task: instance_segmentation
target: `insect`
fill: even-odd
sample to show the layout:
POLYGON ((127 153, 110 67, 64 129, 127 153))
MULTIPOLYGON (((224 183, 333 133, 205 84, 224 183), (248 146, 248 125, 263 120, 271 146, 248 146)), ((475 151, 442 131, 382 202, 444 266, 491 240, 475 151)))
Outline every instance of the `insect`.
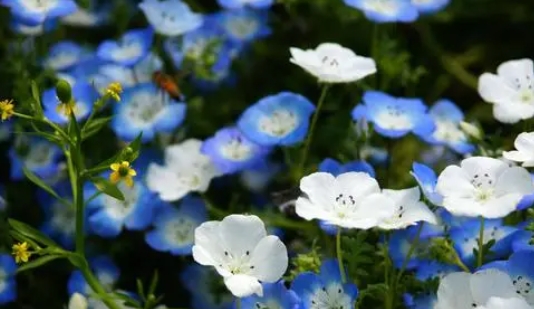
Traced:
POLYGON ((289 216, 296 216, 295 209, 295 204, 297 199, 302 193, 298 186, 292 188, 273 192, 270 194, 272 202, 278 207, 281 212, 289 216))
POLYGON ((164 73, 160 71, 153 72, 153 80, 158 87, 169 95, 173 100, 183 101, 184 97, 178 84, 173 77, 164 73))

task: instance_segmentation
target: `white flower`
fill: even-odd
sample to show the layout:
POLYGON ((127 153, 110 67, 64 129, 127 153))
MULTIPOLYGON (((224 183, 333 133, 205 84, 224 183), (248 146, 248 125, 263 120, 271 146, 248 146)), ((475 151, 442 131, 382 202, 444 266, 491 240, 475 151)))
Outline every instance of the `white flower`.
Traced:
POLYGON ((298 48, 290 48, 291 57, 289 61, 301 67, 308 72, 319 79, 320 82, 333 83, 347 83, 356 81, 376 72, 376 65, 373 59, 356 55, 353 51, 338 44, 334 43, 322 43, 314 50, 302 50, 298 48))
POLYGON ((478 86, 479 93, 484 100, 494 104, 493 109, 494 118, 503 123, 515 123, 521 120, 532 118, 534 115, 534 73, 532 60, 528 59, 520 59, 505 62, 500 65, 497 70, 497 75, 489 73, 485 73, 480 76, 478 86))
POLYGON ((436 217, 432 211, 428 208, 424 202, 420 201, 420 191, 418 187, 408 188, 410 189, 397 190, 385 189, 381 191, 384 195, 392 200, 395 206, 395 213, 390 217, 383 220, 378 226, 383 229, 400 229, 408 226, 417 224, 417 222, 424 221, 433 224, 438 224, 436 217))
POLYGON ((508 160, 516 162, 522 162, 523 167, 534 167, 534 132, 524 132, 519 134, 515 140, 514 145, 517 150, 513 151, 503 151, 503 157, 508 160))
POLYGON ((301 217, 307 220, 317 219, 324 220, 328 224, 349 228, 369 229, 378 225, 383 220, 392 216, 396 210, 393 201, 381 194, 377 181, 366 173, 362 172, 350 172, 341 174, 336 177, 329 173, 317 172, 302 178, 300 182, 300 189, 305 195, 298 198, 296 204, 296 213, 301 217))
POLYGON ((447 274, 441 281, 437 293, 437 300, 434 309, 471 309, 476 308, 481 309, 485 308, 500 309, 515 309, 530 308, 524 299, 516 293, 514 286, 510 277, 505 273, 496 269, 486 269, 473 274, 462 272, 458 272, 447 274), (512 306, 499 306, 499 304, 509 304, 512 306), (511 305, 512 304, 519 304, 519 306, 511 305))
POLYGON ((149 189, 158 193, 160 198, 165 201, 175 201, 180 199, 191 192, 204 192, 208 189, 211 179, 221 174, 212 163, 209 157, 200 152, 202 141, 195 139, 189 139, 179 144, 170 146, 165 149, 165 163, 163 166, 153 163, 149 165, 146 180, 149 189))
POLYGON ((278 237, 272 235, 268 236, 263 222, 257 216, 249 215, 231 215, 226 217, 221 221, 209 221, 204 223, 195 230, 195 244, 192 249, 194 259, 197 263, 207 266, 213 266, 223 278, 226 286, 235 297, 244 297, 254 294, 263 296, 262 282, 273 283, 279 280, 288 267, 288 256, 286 247, 278 237))
POLYGON ((527 170, 520 167, 511 167, 501 160, 485 157, 472 157, 463 160, 459 166, 453 165, 447 167, 438 177, 436 189, 443 197, 443 206, 454 215, 475 217, 480 216, 487 218, 498 218, 503 217, 514 211, 518 203, 524 195, 531 194, 534 190, 534 186, 527 170))
POLYGON ((82 295, 78 293, 74 293, 70 298, 68 306, 68 309, 87 309, 88 307, 88 303, 86 298, 82 295))

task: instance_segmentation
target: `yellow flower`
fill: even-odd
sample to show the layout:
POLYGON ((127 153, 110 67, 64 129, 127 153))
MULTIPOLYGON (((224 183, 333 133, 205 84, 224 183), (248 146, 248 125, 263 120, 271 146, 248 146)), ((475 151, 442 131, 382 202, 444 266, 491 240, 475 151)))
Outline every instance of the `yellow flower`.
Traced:
POLYGON ((121 84, 117 82, 114 82, 109 84, 105 92, 108 96, 112 97, 115 101, 119 102, 121 99, 120 94, 121 94, 123 90, 121 84))
POLYGON ((130 163, 127 161, 123 161, 120 163, 114 163, 110 165, 111 170, 113 171, 110 176, 110 181, 113 183, 117 183, 122 180, 130 187, 132 187, 134 182, 132 177, 136 176, 136 171, 132 168, 130 167, 130 163))
POLYGON ((62 114, 66 116, 70 116, 71 114, 75 113, 76 109, 76 106, 75 101, 72 100, 71 102, 67 103, 59 103, 56 108, 57 112, 62 114))
POLYGON ((31 257, 31 252, 28 251, 29 247, 27 243, 24 242, 13 245, 12 249, 13 251, 12 253, 15 257, 16 263, 23 263, 28 262, 30 255, 31 257))
POLYGON ((2 100, 4 101, 0 101, 0 111, 1 115, 0 116, 2 121, 4 121, 10 118, 14 113, 14 105, 12 100, 2 100))

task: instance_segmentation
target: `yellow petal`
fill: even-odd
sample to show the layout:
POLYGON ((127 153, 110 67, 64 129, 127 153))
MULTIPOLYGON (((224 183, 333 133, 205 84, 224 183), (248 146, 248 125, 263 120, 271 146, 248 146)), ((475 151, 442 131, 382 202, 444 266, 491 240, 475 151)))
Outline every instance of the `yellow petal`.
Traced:
POLYGON ((137 174, 135 170, 133 169, 129 169, 128 175, 129 174, 131 176, 136 176, 137 174))
POLYGON ((126 177, 124 180, 127 186, 129 187, 133 187, 134 183, 133 179, 130 177, 126 177))
POLYGON ((115 172, 111 173, 109 178, 112 183, 118 183, 121 178, 119 173, 118 172, 115 172))
POLYGON ((114 163, 110 165, 111 170, 116 171, 118 171, 120 167, 121 166, 117 163, 114 163))

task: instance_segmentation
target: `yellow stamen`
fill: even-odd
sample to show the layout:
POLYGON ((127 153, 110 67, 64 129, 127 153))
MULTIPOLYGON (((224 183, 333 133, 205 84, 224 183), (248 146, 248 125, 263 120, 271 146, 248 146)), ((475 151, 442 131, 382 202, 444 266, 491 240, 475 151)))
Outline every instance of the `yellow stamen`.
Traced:
POLYGON ((14 105, 12 100, 2 100, 4 101, 0 101, 0 117, 2 121, 4 121, 12 117, 14 113, 14 105))
POLYGON ((110 169, 114 172, 111 173, 109 178, 111 182, 115 184, 122 180, 124 181, 127 186, 132 187, 134 183, 133 177, 137 175, 136 171, 131 167, 129 161, 123 161, 119 163, 114 163, 110 165, 110 169))
POLYGON ((29 250, 29 246, 26 242, 22 242, 14 245, 12 247, 13 252, 12 253, 15 257, 16 263, 27 263, 32 253, 27 250, 29 250))
POLYGON ((105 92, 106 94, 107 95, 114 99, 115 101, 120 102, 121 98, 120 95, 123 91, 121 84, 117 82, 114 82, 109 84, 105 92))

